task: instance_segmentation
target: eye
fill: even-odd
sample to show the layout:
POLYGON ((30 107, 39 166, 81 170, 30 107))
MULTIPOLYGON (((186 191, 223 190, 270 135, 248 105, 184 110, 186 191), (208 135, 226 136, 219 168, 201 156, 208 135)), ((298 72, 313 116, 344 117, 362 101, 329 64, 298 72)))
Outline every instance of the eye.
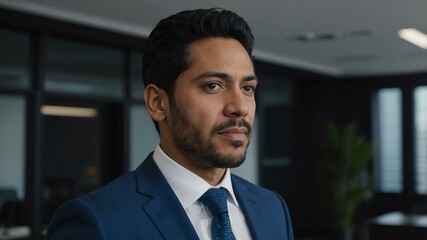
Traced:
POLYGON ((204 88, 208 89, 206 90, 212 90, 210 91, 214 90, 218 90, 220 87, 220 85, 218 83, 209 83, 205 85, 204 84, 204 88))
POLYGON ((247 86, 243 86, 242 89, 246 92, 250 92, 251 93, 255 92, 255 88, 256 89, 254 86, 248 85, 247 86))

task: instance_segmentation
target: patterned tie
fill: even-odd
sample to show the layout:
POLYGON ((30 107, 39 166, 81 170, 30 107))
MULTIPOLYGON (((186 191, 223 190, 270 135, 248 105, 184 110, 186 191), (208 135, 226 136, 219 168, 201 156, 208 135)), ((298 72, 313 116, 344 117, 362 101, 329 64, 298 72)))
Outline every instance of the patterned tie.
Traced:
POLYGON ((227 206, 227 189, 220 187, 222 188, 212 188, 205 192, 198 200, 207 207, 211 213, 212 217, 211 231, 213 240, 235 240, 231 227, 227 206))

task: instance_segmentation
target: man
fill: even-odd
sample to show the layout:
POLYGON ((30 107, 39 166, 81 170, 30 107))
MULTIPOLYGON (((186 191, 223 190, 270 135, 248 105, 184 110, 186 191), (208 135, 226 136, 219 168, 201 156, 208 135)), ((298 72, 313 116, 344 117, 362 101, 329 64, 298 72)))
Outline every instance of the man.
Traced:
POLYGON ((176 14, 159 22, 148 38, 143 63, 143 75, 145 83, 145 99, 146 105, 160 135, 160 143, 157 147, 136 170, 117 179, 96 191, 69 201, 59 208, 53 218, 47 232, 47 239, 239 239, 294 239, 290 218, 285 202, 279 195, 250 183, 230 173, 229 168, 237 167, 244 161, 255 113, 255 90, 258 82, 251 57, 253 45, 253 37, 250 29, 244 20, 233 12, 216 9, 200 9, 176 14), (211 203, 215 201, 224 196, 221 213, 216 213, 211 203))

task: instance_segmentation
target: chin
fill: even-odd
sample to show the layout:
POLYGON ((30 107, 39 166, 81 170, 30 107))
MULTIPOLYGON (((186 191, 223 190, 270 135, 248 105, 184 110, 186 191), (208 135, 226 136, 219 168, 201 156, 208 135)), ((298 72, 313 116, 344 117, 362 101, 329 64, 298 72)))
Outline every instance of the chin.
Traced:
POLYGON ((245 156, 242 157, 237 160, 233 161, 228 164, 227 168, 236 168, 240 166, 244 163, 245 159, 245 156))

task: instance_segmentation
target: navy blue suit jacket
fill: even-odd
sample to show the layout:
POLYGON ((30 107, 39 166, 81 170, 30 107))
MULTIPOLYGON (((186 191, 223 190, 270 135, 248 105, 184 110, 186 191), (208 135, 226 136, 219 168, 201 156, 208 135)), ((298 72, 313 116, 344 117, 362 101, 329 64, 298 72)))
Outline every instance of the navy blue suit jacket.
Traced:
MULTIPOLYGON (((152 158, 151 153, 144 162, 135 170, 115 180, 101 188, 93 192, 68 201, 59 207, 52 219, 47 232, 46 240, 61 239, 100 240, 163 239, 179 239, 186 240, 199 239, 181 204, 152 158)), ((232 182, 236 197, 244 214, 253 239, 279 240, 293 240, 293 232, 290 218, 286 204, 279 195, 255 185, 239 177, 232 175, 232 182)))

